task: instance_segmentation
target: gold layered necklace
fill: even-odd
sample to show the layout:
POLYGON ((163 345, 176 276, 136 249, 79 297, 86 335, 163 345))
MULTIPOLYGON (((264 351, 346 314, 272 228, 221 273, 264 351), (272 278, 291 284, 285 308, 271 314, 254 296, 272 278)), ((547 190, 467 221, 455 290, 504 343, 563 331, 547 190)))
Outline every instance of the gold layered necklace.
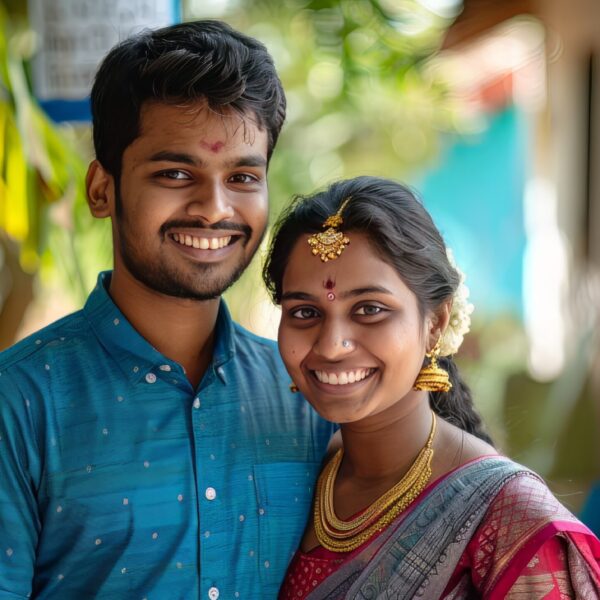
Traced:
POLYGON ((360 515, 348 521, 339 519, 335 513, 333 501, 334 484, 343 456, 343 447, 338 450, 330 462, 326 465, 318 479, 314 509, 314 525, 317 538, 320 544, 328 550, 336 552, 349 552, 357 548, 371 537, 384 529, 404 510, 410 505, 426 486, 431 477, 431 464, 434 452, 432 447, 436 429, 436 416, 432 411, 432 425, 428 440, 404 477, 390 489, 371 504, 360 515))

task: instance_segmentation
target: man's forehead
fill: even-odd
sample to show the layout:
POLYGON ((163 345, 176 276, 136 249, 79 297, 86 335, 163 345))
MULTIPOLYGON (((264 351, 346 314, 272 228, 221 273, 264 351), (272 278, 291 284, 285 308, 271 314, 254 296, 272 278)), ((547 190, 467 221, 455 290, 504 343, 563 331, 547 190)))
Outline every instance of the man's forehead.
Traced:
POLYGON ((198 127, 206 129, 207 133, 221 133, 231 137, 250 135, 254 138, 267 133, 260 126, 255 114, 248 112, 242 113, 230 107, 210 108, 204 99, 191 102, 174 103, 161 102, 153 100, 144 103, 140 112, 140 134, 144 134, 156 129, 167 129, 174 126, 183 128, 198 127))
POLYGON ((145 104, 140 114, 140 131, 132 146, 143 147, 145 155, 165 150, 174 150, 216 156, 226 155, 231 153, 261 155, 266 161, 268 150, 268 136, 265 130, 257 127, 254 115, 243 115, 229 109, 223 114, 214 111, 203 102, 181 105, 153 101, 145 104))

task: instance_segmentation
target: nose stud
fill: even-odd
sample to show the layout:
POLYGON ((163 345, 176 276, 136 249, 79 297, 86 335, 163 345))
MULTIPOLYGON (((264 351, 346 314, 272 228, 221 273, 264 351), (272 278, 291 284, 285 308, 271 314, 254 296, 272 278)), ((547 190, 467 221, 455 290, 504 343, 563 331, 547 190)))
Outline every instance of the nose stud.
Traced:
POLYGON ((352 345, 352 344, 350 340, 343 340, 342 343, 342 347, 346 349, 349 349, 352 345))

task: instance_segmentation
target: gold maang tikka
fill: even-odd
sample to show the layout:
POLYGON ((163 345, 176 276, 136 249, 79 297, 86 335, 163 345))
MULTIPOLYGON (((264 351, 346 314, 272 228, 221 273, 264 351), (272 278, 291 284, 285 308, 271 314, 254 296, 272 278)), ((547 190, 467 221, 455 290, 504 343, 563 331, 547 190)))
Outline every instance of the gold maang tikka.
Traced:
POLYGON ((340 206, 338 210, 335 214, 328 217, 322 225, 327 228, 324 232, 315 234, 309 237, 308 242, 312 249, 312 254, 320 257, 321 261, 325 262, 336 259, 340 256, 345 248, 350 242, 349 238, 341 231, 337 228, 343 223, 342 212, 351 198, 349 196, 340 206))

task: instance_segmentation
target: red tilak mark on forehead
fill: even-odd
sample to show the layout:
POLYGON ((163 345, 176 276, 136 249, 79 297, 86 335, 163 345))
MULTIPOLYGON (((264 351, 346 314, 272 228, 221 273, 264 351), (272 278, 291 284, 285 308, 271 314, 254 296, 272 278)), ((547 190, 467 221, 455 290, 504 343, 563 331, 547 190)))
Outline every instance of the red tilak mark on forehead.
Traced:
POLYGON ((214 153, 218 153, 225 145, 225 143, 221 141, 218 141, 213 143, 205 142, 201 142, 200 145, 204 148, 214 153))

